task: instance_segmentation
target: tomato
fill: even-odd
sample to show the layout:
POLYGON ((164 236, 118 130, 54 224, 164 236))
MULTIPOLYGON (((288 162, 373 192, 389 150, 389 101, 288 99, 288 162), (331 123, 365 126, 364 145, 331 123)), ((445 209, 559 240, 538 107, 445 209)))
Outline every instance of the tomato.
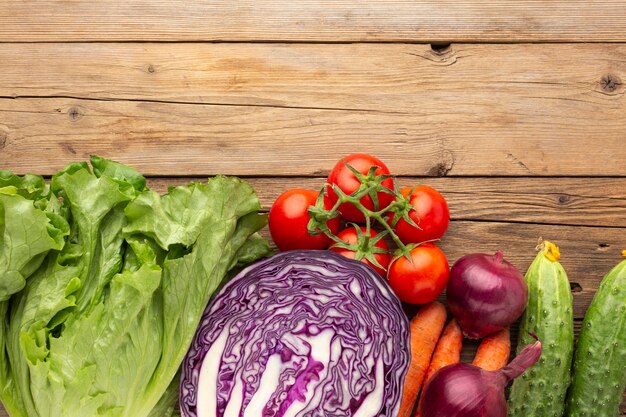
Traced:
MULTIPOLYGON (((361 261, 375 269, 378 274, 385 278, 386 274, 386 270, 391 260, 387 243, 382 238, 375 243, 375 247, 385 250, 386 253, 376 253, 373 255, 376 260, 384 269, 377 266, 365 258, 360 259, 361 261)), ((352 244, 358 244, 358 234, 355 227, 350 227, 340 231, 337 237, 347 243, 352 244)), ((337 247, 332 247, 329 249, 351 259, 355 259, 356 251, 349 249, 337 247)), ((366 227, 359 226, 362 235, 366 236, 366 227)), ((379 234, 373 230, 370 230, 370 237, 373 238, 379 234)))
MULTIPOLYGON (((345 194, 350 195, 358 189, 361 183, 345 164, 349 164, 359 172, 366 175, 371 167, 374 166, 380 167, 374 172, 377 176, 385 174, 390 174, 389 170, 384 163, 377 158, 370 155, 357 153, 349 155, 338 162, 331 171, 327 181, 331 186, 327 187, 327 193, 333 203, 337 203, 338 197, 332 188, 332 185, 337 185, 345 194)), ((348 221, 357 222, 365 222, 365 218, 362 212, 355 207, 352 203, 344 203, 339 206, 339 210, 343 218, 348 221)), ((378 191, 377 196, 379 203, 379 210, 388 206, 394 199, 393 195, 378 191)), ((370 210, 374 210, 374 204, 370 196, 366 195, 360 199, 360 203, 370 210)), ((382 185, 393 190, 394 186, 392 178, 389 178, 382 181, 382 185)))
POLYGON ((413 304, 425 304, 434 301, 446 286, 449 278, 449 266, 445 255, 438 247, 431 243, 425 243, 414 248, 409 252, 412 262, 403 256, 394 261, 390 266, 388 272, 388 282, 396 294, 402 301, 413 304))
MULTIPOLYGON (((437 190, 425 185, 416 186, 411 194, 409 202, 414 208, 409 214, 410 217, 422 230, 416 228, 401 218, 393 229, 403 243, 407 244, 412 243, 418 243, 441 238, 447 230, 450 220, 450 215, 448 205, 445 199, 437 190)), ((401 190, 403 196, 406 198, 411 191, 412 187, 406 187, 401 190)), ((389 217, 390 225, 393 218, 393 213, 389 217)))
MULTIPOLYGON (((318 191, 303 189, 292 189, 285 192, 278 197, 272 206, 269 213, 269 227, 272 238, 280 250, 284 251, 298 249, 324 249, 328 247, 331 241, 326 235, 322 234, 314 236, 310 235, 307 228, 310 217, 308 213, 309 206, 315 205, 318 195, 318 191)), ((332 233, 336 234, 339 228, 339 217, 326 222, 332 233)), ((333 206, 325 195, 325 206, 327 209, 333 206)))

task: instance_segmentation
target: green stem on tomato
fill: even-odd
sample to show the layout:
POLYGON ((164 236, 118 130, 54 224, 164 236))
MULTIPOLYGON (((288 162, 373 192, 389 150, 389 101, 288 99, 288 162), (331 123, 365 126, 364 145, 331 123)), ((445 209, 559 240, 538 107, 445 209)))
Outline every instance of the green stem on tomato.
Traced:
POLYGON ((414 224, 408 215, 414 208, 405 202, 405 198, 398 190, 385 187, 381 184, 387 177, 376 176, 373 169, 366 175, 360 173, 348 165, 348 166, 362 185, 350 195, 345 194, 339 187, 328 183, 324 184, 316 205, 308 213, 317 215, 309 224, 309 233, 323 233, 335 242, 334 246, 348 247, 353 246, 357 255, 363 257, 370 245, 372 221, 380 223, 397 247, 397 253, 407 256, 412 245, 405 245, 395 232, 393 226, 386 221, 385 216, 390 213, 394 213, 394 223, 398 221, 400 217, 405 218, 410 224, 414 224), (329 230, 326 224, 328 220, 340 215, 340 206, 347 203, 351 204, 362 213, 365 219, 365 234, 359 233, 358 240, 356 245, 348 245, 329 230), (394 196, 394 201, 386 207, 379 209, 376 199, 372 199, 375 204, 376 210, 370 210, 361 203, 362 197, 383 192, 394 196), (328 188, 332 188, 337 198, 332 208, 325 209, 323 195, 328 188))

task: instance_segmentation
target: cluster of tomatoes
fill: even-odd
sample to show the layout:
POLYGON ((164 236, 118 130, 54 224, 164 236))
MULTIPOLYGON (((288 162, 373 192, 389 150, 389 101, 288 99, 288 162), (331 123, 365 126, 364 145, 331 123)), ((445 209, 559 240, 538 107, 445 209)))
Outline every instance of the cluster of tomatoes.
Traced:
POLYGON ((310 219, 309 208, 318 202, 319 191, 298 188, 288 190, 277 198, 269 212, 269 226, 271 235, 278 248, 283 251, 299 249, 329 249, 349 258, 358 259, 374 268, 381 276, 386 277, 391 287, 402 301, 413 304, 424 304, 432 301, 445 289, 449 276, 449 266, 445 255, 433 242, 441 238, 447 229, 450 219, 447 202, 437 190, 425 185, 402 188, 398 193, 388 167, 376 157, 365 154, 353 154, 339 160, 328 176, 327 183, 323 190, 323 205, 326 210, 337 206, 340 216, 327 220, 328 232, 334 236, 334 240, 325 234, 310 234, 308 227, 310 219), (384 213, 385 228, 401 246, 394 257, 385 239, 377 239, 378 231, 364 226, 366 215, 363 209, 384 213), (355 194, 362 183, 352 170, 365 175, 371 172, 380 177, 380 186, 373 195, 368 194, 355 201, 357 205, 349 201, 340 203, 337 192, 350 196, 355 194), (409 221, 404 217, 394 221, 394 210, 385 211, 395 200, 403 200, 410 203, 409 221), (366 233, 374 244, 370 256, 364 257, 360 250, 354 249, 366 233), (337 245, 338 240, 349 245, 337 245))

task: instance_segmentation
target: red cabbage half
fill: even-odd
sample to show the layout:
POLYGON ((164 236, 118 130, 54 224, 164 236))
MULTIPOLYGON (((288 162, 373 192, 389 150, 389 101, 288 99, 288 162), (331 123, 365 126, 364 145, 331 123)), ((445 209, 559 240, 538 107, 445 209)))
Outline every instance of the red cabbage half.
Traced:
POLYGON ((208 307, 183 366, 180 389, 180 406, 183 417, 316 417, 321 416, 396 417, 401 399, 402 386, 410 358, 408 321, 398 300, 386 283, 369 266, 327 251, 292 251, 281 253, 246 268, 221 290, 208 307))

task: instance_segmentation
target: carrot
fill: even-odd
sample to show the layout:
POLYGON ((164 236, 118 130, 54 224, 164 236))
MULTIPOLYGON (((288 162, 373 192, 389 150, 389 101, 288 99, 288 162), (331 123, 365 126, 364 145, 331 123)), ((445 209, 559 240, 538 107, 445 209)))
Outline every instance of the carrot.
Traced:
MULTIPOLYGON (((425 386, 435 373, 440 369, 448 365, 459 363, 462 347, 463 335, 462 330, 454 318, 445 328, 442 335, 437 344, 430 364, 424 380, 425 386)), ((420 417, 423 395, 419 402, 418 408, 414 417, 420 417)))
POLYGON ((444 306, 438 302, 433 302, 422 307, 417 314, 411 321, 410 326, 410 347, 412 356, 408 372, 405 380, 401 403, 398 417, 411 417, 415 403, 434 350, 444 326, 446 319, 446 311, 444 306))
POLYGON ((485 370, 494 371, 502 368, 507 365, 510 355, 511 345, 509 328, 507 328, 486 337, 480 344, 472 364, 485 370))
POLYGON ((424 380, 424 385, 428 382, 435 372, 444 367, 451 364, 459 363, 462 346, 463 336, 462 331, 456 320, 452 320, 445 328, 441 337, 438 342, 429 367, 424 380))

